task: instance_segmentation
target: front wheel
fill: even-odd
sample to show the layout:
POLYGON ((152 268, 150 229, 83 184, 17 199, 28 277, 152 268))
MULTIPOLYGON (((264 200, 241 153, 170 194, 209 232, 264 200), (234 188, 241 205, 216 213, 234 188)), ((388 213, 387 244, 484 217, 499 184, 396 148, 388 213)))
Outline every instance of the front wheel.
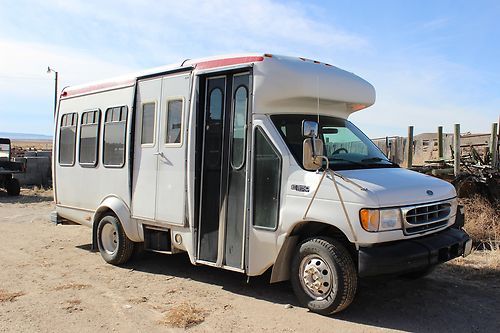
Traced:
POLYGON ((118 218, 113 215, 105 215, 99 222, 97 230, 97 235, 98 247, 101 255, 106 262, 115 265, 119 265, 128 261, 132 254, 134 249, 134 243, 126 235, 118 218))
POLYGON ((311 311, 326 315, 336 313, 345 309, 353 301, 357 287, 357 277, 355 265, 349 253, 341 243, 335 240, 325 237, 318 237, 305 240, 298 247, 291 266, 291 280, 293 289, 298 299, 303 305, 308 307, 311 311))

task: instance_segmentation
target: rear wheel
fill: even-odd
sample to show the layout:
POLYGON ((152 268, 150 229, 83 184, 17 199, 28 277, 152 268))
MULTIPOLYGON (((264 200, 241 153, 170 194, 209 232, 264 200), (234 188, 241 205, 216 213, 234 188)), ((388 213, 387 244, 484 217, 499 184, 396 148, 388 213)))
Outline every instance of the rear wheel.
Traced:
POLYGON ((119 265, 128 261, 132 254, 134 249, 134 243, 126 235, 118 218, 113 215, 105 215, 99 222, 97 233, 98 248, 104 260, 110 264, 119 265))
POLYGON ((326 315, 342 311, 353 301, 357 287, 357 276, 354 262, 345 247, 339 241, 324 237, 319 237, 306 240, 299 245, 292 263, 291 272, 291 280, 293 289, 300 302, 314 312, 326 315))
POLYGON ((7 180, 5 185, 8 195, 13 196, 18 196, 20 193, 20 184, 18 179, 14 178, 11 178, 7 180))

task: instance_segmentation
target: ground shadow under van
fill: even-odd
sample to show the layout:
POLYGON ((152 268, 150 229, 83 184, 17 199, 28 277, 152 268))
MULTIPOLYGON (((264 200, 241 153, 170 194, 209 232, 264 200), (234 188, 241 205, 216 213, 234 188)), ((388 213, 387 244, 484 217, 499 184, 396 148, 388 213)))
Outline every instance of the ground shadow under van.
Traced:
MULTIPOLYGON (((380 278, 360 281, 356 298, 348 309, 331 317, 339 320, 377 327, 416 332, 438 331, 442 332, 471 331, 496 331, 499 326, 500 311, 497 302, 500 297, 500 281, 488 288, 473 281, 461 281, 458 276, 450 277, 443 269, 438 269, 428 277, 418 280, 408 280, 395 278, 387 279, 380 278)), ((269 272, 259 277, 252 277, 247 284, 246 275, 205 266, 192 266, 186 254, 166 255, 147 252, 121 268, 190 279, 200 282, 218 285, 224 289, 233 293, 279 304, 289 304, 299 306, 288 282, 269 285, 269 272)), ((500 271, 493 271, 489 276, 500 276, 500 271)), ((82 249, 90 250, 90 246, 78 246, 82 249)))

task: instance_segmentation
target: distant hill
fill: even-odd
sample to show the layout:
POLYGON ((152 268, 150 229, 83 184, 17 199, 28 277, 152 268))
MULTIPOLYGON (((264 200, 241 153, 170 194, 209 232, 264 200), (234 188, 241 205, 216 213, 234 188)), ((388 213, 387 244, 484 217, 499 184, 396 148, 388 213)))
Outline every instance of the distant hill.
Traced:
POLYGON ((8 138, 12 140, 28 140, 51 141, 53 136, 40 134, 20 133, 4 132, 0 132, 0 138, 8 138))

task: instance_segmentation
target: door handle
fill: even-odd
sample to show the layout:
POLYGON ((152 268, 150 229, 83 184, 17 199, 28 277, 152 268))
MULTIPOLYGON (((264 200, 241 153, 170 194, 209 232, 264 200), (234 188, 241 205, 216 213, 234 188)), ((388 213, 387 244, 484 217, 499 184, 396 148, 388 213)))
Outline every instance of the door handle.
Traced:
POLYGON ((153 155, 158 156, 165 158, 166 158, 166 157, 163 152, 157 152, 153 153, 153 155))

